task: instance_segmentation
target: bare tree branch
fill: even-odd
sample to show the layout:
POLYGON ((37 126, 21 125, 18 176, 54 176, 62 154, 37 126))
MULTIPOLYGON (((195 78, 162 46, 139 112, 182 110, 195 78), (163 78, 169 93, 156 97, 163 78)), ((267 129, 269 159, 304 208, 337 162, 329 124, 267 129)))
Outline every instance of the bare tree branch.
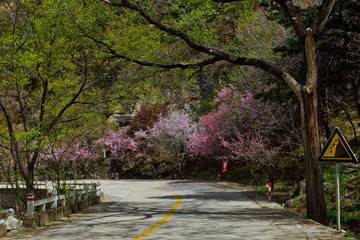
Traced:
POLYGON ((319 39, 319 38, 322 33, 326 23, 333 8, 335 1, 336 0, 323 0, 319 10, 318 14, 317 14, 312 26, 313 30, 314 37, 317 39, 319 39))

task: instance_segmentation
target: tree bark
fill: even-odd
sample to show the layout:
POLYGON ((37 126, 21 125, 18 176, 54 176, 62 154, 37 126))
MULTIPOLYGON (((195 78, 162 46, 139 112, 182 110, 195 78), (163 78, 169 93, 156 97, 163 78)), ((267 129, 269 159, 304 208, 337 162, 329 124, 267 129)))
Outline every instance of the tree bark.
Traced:
POLYGON ((306 188, 306 195, 307 217, 326 225, 328 224, 323 185, 323 179, 321 167, 318 160, 320 150, 319 143, 319 139, 317 115, 317 100, 314 93, 309 93, 304 90, 304 103, 301 104, 302 112, 302 134, 305 158, 306 188))
POLYGON ((307 76, 305 89, 302 93, 303 97, 301 104, 302 134, 305 158, 306 188, 306 194, 307 216, 309 218, 317 221, 325 225, 328 225, 328 221, 324 194, 322 170, 318 160, 320 152, 320 145, 318 127, 318 97, 317 92, 318 80, 316 56, 316 48, 311 29, 307 29, 305 44, 305 51, 307 67, 307 76))

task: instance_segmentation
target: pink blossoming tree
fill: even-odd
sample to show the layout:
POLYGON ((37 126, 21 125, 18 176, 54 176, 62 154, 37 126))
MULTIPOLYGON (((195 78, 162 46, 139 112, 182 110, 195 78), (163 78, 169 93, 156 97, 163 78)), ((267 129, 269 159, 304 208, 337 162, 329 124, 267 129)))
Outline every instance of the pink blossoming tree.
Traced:
POLYGON ((114 173, 122 172, 123 166, 126 161, 130 161, 131 156, 138 150, 138 145, 136 141, 132 138, 126 135, 126 130, 122 129, 117 131, 109 130, 105 133, 104 137, 95 142, 95 147, 99 148, 104 148, 107 152, 107 156, 109 160, 110 171, 114 173))
POLYGON ((217 97, 213 101, 213 105, 218 107, 211 112, 200 118, 199 130, 194 133, 190 138, 188 148, 192 158, 197 158, 202 157, 211 161, 211 159, 220 161, 227 160, 247 165, 255 180, 255 171, 259 171, 264 174, 266 178, 272 180, 274 171, 279 165, 279 161, 282 149, 291 147, 289 138, 296 138, 297 134, 294 130, 295 129, 290 120, 293 114, 289 114, 287 106, 279 106, 278 104, 265 102, 255 99, 254 94, 247 92, 241 95, 234 86, 230 85, 217 93, 217 97), (289 135, 289 132, 295 133, 289 135))
MULTIPOLYGON (((53 145, 48 145, 47 150, 42 156, 42 164, 50 171, 56 174, 57 188, 60 189, 60 181, 61 175, 69 174, 76 178, 76 175, 83 174, 85 178, 87 177, 93 168, 93 165, 99 156, 94 150, 85 143, 79 144, 73 144, 64 143, 60 147, 56 147, 53 145)), ((64 181, 67 177, 62 176, 64 181)))
POLYGON ((192 136, 196 130, 196 125, 191 119, 187 113, 183 111, 175 111, 177 112, 172 112, 166 117, 160 117, 158 121, 150 128, 145 131, 141 130, 135 133, 136 138, 143 141, 146 141, 148 147, 152 149, 156 149, 165 153, 168 157, 167 159, 180 176, 182 179, 184 176, 184 169, 186 165, 188 158, 188 149, 187 147, 190 136, 192 136))

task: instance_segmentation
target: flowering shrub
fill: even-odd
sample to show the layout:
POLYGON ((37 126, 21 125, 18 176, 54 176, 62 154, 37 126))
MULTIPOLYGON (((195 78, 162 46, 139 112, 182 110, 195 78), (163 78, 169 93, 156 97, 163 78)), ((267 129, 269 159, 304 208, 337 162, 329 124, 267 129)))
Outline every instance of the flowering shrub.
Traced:
POLYGON ((79 144, 72 144, 64 143, 59 147, 55 147, 51 145, 47 146, 47 150, 41 157, 43 166, 46 173, 50 173, 54 177, 57 182, 57 188, 60 189, 60 180, 66 180, 70 177, 75 179, 78 174, 82 174, 86 178, 94 169, 93 165, 94 165, 99 156, 94 150, 85 143, 79 144))
POLYGON ((242 134, 236 131, 235 133, 235 137, 229 141, 223 140, 221 145, 225 148, 229 150, 229 160, 236 161, 248 161, 250 160, 255 168, 268 167, 276 167, 276 162, 274 158, 279 154, 280 147, 271 147, 269 139, 258 134, 252 134, 250 133, 242 134))
POLYGON ((188 146, 190 156, 195 159, 200 157, 208 159, 212 159, 220 161, 227 160, 247 165, 252 173, 257 170, 261 171, 268 178, 271 172, 279 166, 279 157, 283 150, 291 145, 289 133, 290 129, 294 129, 289 120, 292 115, 287 112, 286 106, 280 106, 274 103, 263 102, 254 98, 254 94, 247 92, 241 95, 234 86, 230 85, 217 92, 217 97, 213 100, 212 104, 218 107, 206 115, 201 117, 198 129, 190 138, 188 146))
MULTIPOLYGON (((188 152, 188 148, 187 147, 190 136, 193 135, 196 130, 196 124, 193 123, 188 114, 182 111, 177 112, 172 112, 166 117, 160 117, 158 121, 150 128, 145 131, 142 130, 135 132, 135 137, 140 141, 146 142, 148 147, 152 151, 158 152, 160 151, 164 153, 170 157, 162 159, 163 160, 167 159, 182 177, 184 176, 184 168, 186 164, 188 152)), ((147 151, 149 154, 149 149, 147 151)))
POLYGON ((108 130, 103 137, 95 142, 95 147, 105 148, 107 152, 107 157, 109 158, 109 162, 111 170, 111 172, 119 172, 123 169, 124 161, 130 161, 130 156, 138 150, 138 145, 136 141, 132 138, 126 135, 126 130, 122 129, 117 131, 112 130, 108 130))
POLYGON ((128 137, 126 134, 126 130, 122 129, 117 131, 109 130, 105 133, 104 137, 100 139, 95 142, 95 146, 98 146, 105 147, 110 153, 109 157, 113 159, 122 159, 127 156, 130 152, 138 150, 137 149, 137 145, 136 141, 132 138, 128 137))
POLYGON ((199 156, 203 157, 207 157, 211 156, 216 159, 222 158, 225 153, 221 141, 235 129, 236 129, 236 122, 234 122, 237 116, 235 109, 239 108, 240 103, 234 87, 230 85, 231 87, 225 88, 218 92, 218 96, 213 101, 212 105, 218 105, 218 108, 206 115, 201 117, 198 129, 190 138, 190 144, 188 145, 190 156, 194 158, 199 156))

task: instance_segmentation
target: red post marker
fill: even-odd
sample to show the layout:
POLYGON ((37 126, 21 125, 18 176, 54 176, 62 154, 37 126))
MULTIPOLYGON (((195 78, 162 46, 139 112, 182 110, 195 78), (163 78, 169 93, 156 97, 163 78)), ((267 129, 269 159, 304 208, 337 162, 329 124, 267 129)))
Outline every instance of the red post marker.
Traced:
POLYGON ((271 182, 269 182, 268 187, 268 200, 271 200, 271 182))
POLYGON ((221 175, 219 171, 218 173, 218 179, 220 182, 221 179, 221 175))
POLYGON ((35 197, 34 199, 34 194, 27 194, 27 201, 34 201, 35 197))
POLYGON ((33 217, 34 213, 34 210, 35 206, 34 201, 35 199, 34 194, 27 194, 27 216, 32 217, 33 217))
POLYGON ((222 172, 227 172, 228 164, 228 162, 226 161, 224 162, 223 163, 222 168, 222 172))

